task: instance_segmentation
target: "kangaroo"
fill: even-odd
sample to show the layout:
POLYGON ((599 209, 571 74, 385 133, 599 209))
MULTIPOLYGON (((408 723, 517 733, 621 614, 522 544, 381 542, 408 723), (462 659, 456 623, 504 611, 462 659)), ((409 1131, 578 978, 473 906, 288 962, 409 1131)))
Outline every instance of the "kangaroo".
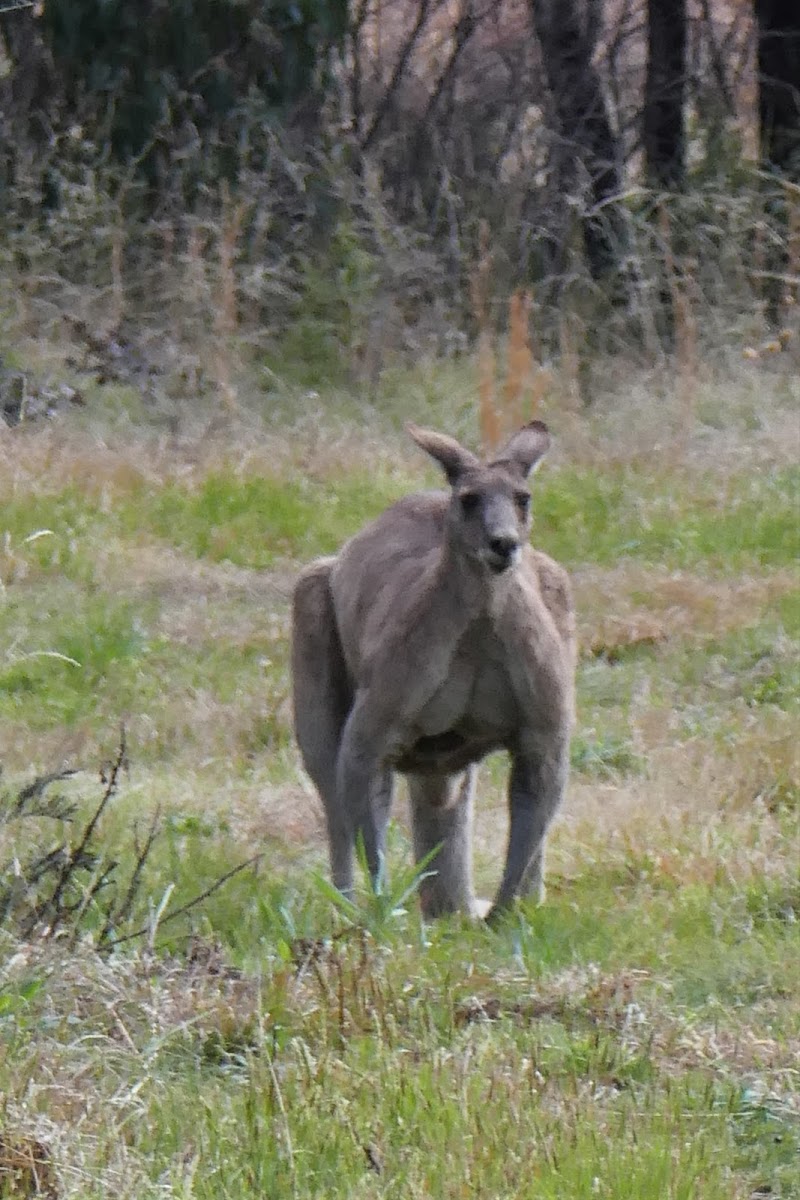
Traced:
POLYGON ((545 836, 565 790, 574 705, 575 623, 569 580, 563 567, 529 545, 531 518, 527 478, 551 445, 547 426, 535 420, 515 434, 495 458, 485 464, 450 436, 408 425, 409 436, 441 465, 451 490, 406 495, 347 542, 336 556, 313 561, 300 575, 293 594, 292 672, 295 732, 304 764, 320 795, 326 817, 333 884, 345 894, 353 893, 355 840, 361 835, 373 881, 380 877, 395 771, 407 775, 416 861, 438 849, 419 891, 426 918, 456 911, 485 916, 487 906, 473 895, 472 832, 476 764, 491 752, 503 748, 510 756, 509 800, 510 826, 505 867, 488 919, 511 907, 516 897, 543 895, 545 836))

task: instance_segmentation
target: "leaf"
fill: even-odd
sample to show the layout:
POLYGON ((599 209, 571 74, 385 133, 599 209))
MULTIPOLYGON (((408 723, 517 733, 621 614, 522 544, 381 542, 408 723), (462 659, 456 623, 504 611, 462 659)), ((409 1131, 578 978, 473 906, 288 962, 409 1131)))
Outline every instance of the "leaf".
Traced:
POLYGON ((316 874, 315 883, 322 895, 344 916, 354 924, 359 924, 360 911, 357 905, 342 893, 322 875, 316 874))
POLYGON ((10 1014, 34 998, 43 986, 43 980, 34 977, 13 990, 8 989, 0 993, 0 1017, 10 1014))

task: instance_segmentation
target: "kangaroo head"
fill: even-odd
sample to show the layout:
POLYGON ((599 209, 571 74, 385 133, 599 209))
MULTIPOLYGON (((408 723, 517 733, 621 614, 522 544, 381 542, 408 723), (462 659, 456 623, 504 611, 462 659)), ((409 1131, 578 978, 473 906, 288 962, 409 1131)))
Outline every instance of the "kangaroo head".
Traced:
POLYGON ((448 520, 449 535, 452 546, 498 576, 516 565, 520 560, 523 545, 527 542, 531 526, 530 495, 526 480, 549 447, 551 439, 545 423, 533 421, 513 436, 496 457, 485 464, 451 437, 411 425, 407 428, 412 438, 442 466, 452 491, 448 520))

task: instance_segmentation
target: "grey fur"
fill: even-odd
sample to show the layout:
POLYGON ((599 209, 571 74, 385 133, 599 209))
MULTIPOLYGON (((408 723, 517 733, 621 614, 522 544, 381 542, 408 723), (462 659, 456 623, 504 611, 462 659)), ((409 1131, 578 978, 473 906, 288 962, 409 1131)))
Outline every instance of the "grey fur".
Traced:
POLYGON ((295 728, 304 764, 320 794, 326 814, 333 881, 344 893, 352 893, 355 839, 361 833, 373 879, 381 868, 395 770, 408 775, 416 860, 442 844, 420 896, 427 916, 454 911, 479 912, 472 884, 472 809, 476 763, 491 751, 504 747, 512 757, 509 790, 510 830, 504 873, 489 916, 507 909, 518 895, 542 896, 545 835, 564 793, 574 701, 575 637, 573 607, 567 573, 551 559, 530 547, 526 478, 549 447, 550 437, 542 422, 534 422, 515 435, 497 458, 485 465, 451 437, 409 426, 410 435, 444 468, 451 492, 417 493, 400 500, 344 545, 337 556, 316 561, 303 571, 294 590, 292 656, 295 728))

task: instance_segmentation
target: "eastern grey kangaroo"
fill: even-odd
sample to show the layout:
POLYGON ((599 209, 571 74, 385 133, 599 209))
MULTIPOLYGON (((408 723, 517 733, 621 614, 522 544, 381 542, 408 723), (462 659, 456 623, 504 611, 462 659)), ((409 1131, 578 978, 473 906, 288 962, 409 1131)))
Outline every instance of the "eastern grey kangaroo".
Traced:
POLYGON ((394 504, 344 545, 336 556, 315 561, 302 572, 294 590, 292 652, 295 729, 304 764, 320 794, 326 815, 333 883, 345 894, 353 892, 355 839, 361 835, 373 880, 380 874, 396 770, 408 776, 416 860, 439 847, 420 892, 424 915, 481 911, 472 883, 472 815, 476 764, 493 750, 508 750, 510 827, 504 872, 489 917, 505 911, 517 896, 542 896, 545 837, 566 786, 574 701, 575 621, 568 575, 558 564, 529 545, 531 518, 527 478, 551 444, 547 426, 536 420, 515 434, 495 458, 485 464, 449 436, 409 425, 409 435, 443 467, 450 490, 412 494, 394 504))

